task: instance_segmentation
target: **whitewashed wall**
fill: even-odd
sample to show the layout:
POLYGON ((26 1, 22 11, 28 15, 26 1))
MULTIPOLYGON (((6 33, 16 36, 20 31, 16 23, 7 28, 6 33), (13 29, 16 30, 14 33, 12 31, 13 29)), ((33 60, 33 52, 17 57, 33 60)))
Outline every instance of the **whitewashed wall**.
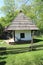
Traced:
POLYGON ((16 31, 15 32, 15 41, 19 41, 16 39, 27 40, 31 40, 32 39, 31 35, 31 31, 25 30, 18 30, 16 31), (25 33, 25 38, 20 38, 20 33, 25 33))

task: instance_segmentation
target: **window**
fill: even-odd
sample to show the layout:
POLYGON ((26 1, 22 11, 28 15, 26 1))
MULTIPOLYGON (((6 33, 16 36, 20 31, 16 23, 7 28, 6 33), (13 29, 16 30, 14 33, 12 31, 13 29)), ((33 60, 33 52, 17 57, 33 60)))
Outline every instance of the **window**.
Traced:
POLYGON ((25 34, 24 33, 20 33, 20 38, 25 38, 25 34))

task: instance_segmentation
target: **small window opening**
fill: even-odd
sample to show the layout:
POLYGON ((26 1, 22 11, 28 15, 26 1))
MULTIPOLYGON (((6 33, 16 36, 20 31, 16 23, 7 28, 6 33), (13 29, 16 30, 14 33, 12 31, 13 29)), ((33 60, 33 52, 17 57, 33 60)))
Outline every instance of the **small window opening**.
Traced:
POLYGON ((25 38, 25 34, 24 33, 20 33, 20 38, 25 38))

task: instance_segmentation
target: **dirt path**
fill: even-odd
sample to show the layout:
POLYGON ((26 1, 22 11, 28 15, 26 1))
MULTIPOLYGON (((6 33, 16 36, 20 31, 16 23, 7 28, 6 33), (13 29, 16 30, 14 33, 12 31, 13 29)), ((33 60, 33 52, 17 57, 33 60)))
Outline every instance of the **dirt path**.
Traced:
POLYGON ((13 42, 15 41, 12 39, 7 39, 9 40, 4 40, 6 43, 13 42))

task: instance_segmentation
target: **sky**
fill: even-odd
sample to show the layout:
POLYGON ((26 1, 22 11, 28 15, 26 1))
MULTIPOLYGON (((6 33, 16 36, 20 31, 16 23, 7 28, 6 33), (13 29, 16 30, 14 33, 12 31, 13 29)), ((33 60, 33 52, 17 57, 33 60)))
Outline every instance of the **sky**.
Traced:
MULTIPOLYGON (((3 0, 0 0, 0 6, 1 8, 4 4, 3 0)), ((3 16, 3 15, 0 11, 0 17, 3 16)))
POLYGON ((3 4, 3 0, 0 0, 0 6, 3 6, 4 2, 3 4))
MULTIPOLYGON (((15 0, 16 6, 18 6, 19 9, 22 3, 21 2, 17 2, 17 0, 15 0)), ((0 6, 1 8, 4 4, 3 0, 0 0, 0 6)), ((0 11, 0 17, 4 16, 0 11)), ((30 4, 30 2, 27 3, 30 4)))

